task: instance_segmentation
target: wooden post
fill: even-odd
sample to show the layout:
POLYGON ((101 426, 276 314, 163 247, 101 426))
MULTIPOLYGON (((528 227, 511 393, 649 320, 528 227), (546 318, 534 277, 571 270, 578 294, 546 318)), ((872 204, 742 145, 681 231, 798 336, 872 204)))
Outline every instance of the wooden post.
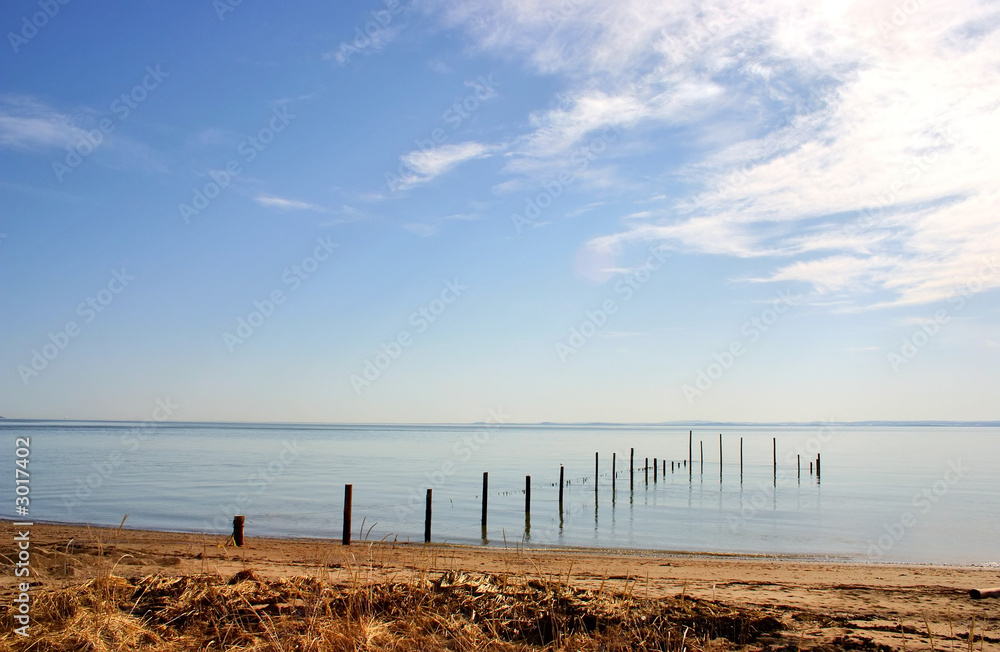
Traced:
POLYGON ((595 474, 594 485, 595 493, 598 489, 599 479, 599 452, 595 452, 595 474))
POLYGON ((662 474, 664 477, 665 479, 666 471, 666 459, 662 460, 662 474))
POLYGON ((689 456, 688 460, 689 472, 689 476, 693 471, 693 431, 689 431, 689 456))
POLYGON ((425 543, 430 543, 431 539, 432 506, 432 489, 428 488, 426 492, 425 520, 424 537, 425 543))
POLYGON ((630 448, 630 465, 629 474, 630 486, 630 490, 634 489, 634 448, 630 448))
POLYGON ((346 546, 351 544, 351 528, 352 506, 352 495, 353 485, 345 484, 343 524, 343 531, 342 544, 346 546))
POLYGON ((721 432, 719 435, 720 466, 720 483, 723 475, 723 437, 721 432))
POLYGON ((616 478, 617 473, 616 460, 616 452, 613 452, 612 465, 612 471, 611 475, 612 479, 612 485, 613 489, 615 488, 616 478))
POLYGON ((774 474, 776 475, 777 460, 776 453, 776 438, 772 438, 773 446, 773 464, 774 474))
POLYGON ((242 547, 244 542, 244 529, 245 517, 242 515, 235 515, 233 521, 233 533, 232 537, 236 547, 242 547))
POLYGON ((658 477, 658 459, 654 457, 653 466, 653 472, 654 485, 657 481, 658 477))
POLYGON ((797 479, 801 479, 801 466, 800 459, 801 455, 797 454, 797 479))
POLYGON ((525 514, 530 516, 531 492, 531 476, 526 474, 525 489, 525 514))
POLYGON ((700 440, 700 472, 703 476, 704 468, 704 444, 703 440, 700 440))
POLYGON ((481 521, 482 528, 486 529, 487 523, 488 483, 488 472, 484 472, 483 475, 482 500, 481 521))
POLYGON ((809 465, 810 476, 811 475, 813 474, 813 462, 811 461, 809 465))
POLYGON ((817 454, 816 463, 816 475, 818 481, 820 478, 820 461, 821 457, 820 454, 817 454))
POLYGON ((564 469, 563 465, 560 465, 559 484, 558 496, 559 508, 560 513, 562 513, 563 507, 564 480, 564 469))
POLYGON ((644 462, 644 482, 648 487, 649 479, 649 460, 647 456, 644 462))
POLYGON ((740 441, 740 478, 742 483, 743 473, 743 439, 741 436, 740 441))
POLYGON ((988 598, 1000 598, 1000 587, 995 588, 985 589, 973 589, 969 591, 970 597, 976 600, 988 598))
POLYGON ((671 472, 673 473, 675 470, 675 463, 672 459, 671 464, 671 472))

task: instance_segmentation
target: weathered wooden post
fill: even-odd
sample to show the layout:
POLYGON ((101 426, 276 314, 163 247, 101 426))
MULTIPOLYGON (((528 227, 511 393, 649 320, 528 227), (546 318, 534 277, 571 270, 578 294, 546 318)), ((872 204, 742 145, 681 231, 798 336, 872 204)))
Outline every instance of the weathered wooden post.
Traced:
POLYGON ((424 537, 425 543, 430 543, 431 539, 432 506, 432 489, 428 488, 426 491, 425 520, 424 537))
POLYGON ((531 476, 526 474, 525 487, 525 514, 530 516, 531 492, 531 476))
POLYGON ((616 452, 613 452, 612 465, 612 471, 611 475, 612 481, 612 488, 615 489, 617 471, 616 462, 616 452))
POLYGON ((649 460, 647 456, 644 461, 644 482, 648 487, 649 481, 649 460))
POLYGON ((801 480, 801 469, 800 454, 797 454, 797 479, 801 480))
POLYGON ((740 479, 742 484, 743 474, 743 439, 744 438, 740 437, 740 479))
POLYGON ((776 453, 776 438, 772 438, 773 448, 773 472, 775 479, 776 477, 777 460, 776 453))
POLYGON ((634 489, 634 448, 630 448, 630 459, 629 470, 630 490, 634 489))
POLYGON ((689 477, 693 474, 693 431, 689 431, 689 454, 688 463, 689 473, 689 477))
POLYGON ((244 542, 244 529, 245 517, 242 515, 235 515, 233 521, 233 533, 232 537, 236 547, 242 547, 244 542))
POLYGON ((820 470, 820 465, 821 457, 819 453, 817 454, 816 463, 816 474, 817 480, 819 480, 821 471, 820 470))
POLYGON ((654 457, 653 466, 653 478, 654 484, 657 483, 658 475, 658 459, 654 457))
POLYGON ((704 469, 704 444, 703 440, 700 440, 700 474, 703 475, 704 469))
POLYGON ((1000 598, 1000 587, 995 588, 983 589, 971 589, 969 592, 971 598, 976 600, 990 598, 1000 598))
POLYGON ((351 528, 352 506, 352 496, 353 484, 345 484, 343 523, 343 531, 342 544, 346 546, 351 544, 351 528))
POLYGON ((564 466, 560 464, 559 485, 558 494, 559 510, 561 515, 563 509, 564 480, 564 466))
POLYGON ((488 492, 488 472, 484 472, 483 475, 482 498, 481 523, 483 529, 485 529, 487 525, 487 514, 488 492))
POLYGON ((599 452, 595 452, 595 472, 594 487, 596 493, 598 489, 599 479, 599 452))
POLYGON ((719 435, 720 466, 720 482, 722 481, 723 475, 723 437, 721 432, 719 435))

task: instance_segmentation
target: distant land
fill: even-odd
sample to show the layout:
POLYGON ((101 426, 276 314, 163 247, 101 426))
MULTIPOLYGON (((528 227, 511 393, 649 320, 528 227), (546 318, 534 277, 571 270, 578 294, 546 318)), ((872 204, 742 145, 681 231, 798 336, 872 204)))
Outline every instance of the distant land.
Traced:
MULTIPOLYGON (((483 427, 632 427, 674 427, 697 428, 742 427, 953 427, 1000 427, 1000 420, 959 421, 953 420, 894 421, 886 420, 851 421, 830 421, 732 422, 697 420, 681 420, 679 421, 645 422, 511 422, 500 423, 479 421, 470 423, 374 423, 320 422, 244 422, 222 421, 161 421, 157 425, 172 426, 194 425, 235 426, 257 425, 277 427, 286 426, 374 427, 483 427)), ((106 424, 121 423, 125 424, 142 423, 138 421, 65 419, 24 419, 0 417, 4 421, 11 423, 79 423, 106 424)))

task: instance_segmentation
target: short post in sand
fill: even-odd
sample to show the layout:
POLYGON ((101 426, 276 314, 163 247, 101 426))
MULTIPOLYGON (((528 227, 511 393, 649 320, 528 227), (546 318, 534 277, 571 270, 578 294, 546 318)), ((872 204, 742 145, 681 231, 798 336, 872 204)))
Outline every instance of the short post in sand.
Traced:
POLYGON ((481 525, 484 530, 487 526, 487 506, 488 484, 488 472, 484 472, 483 475, 482 496, 481 525))
POLYGON ((352 506, 352 495, 353 485, 349 484, 345 484, 343 519, 343 529, 342 544, 346 546, 351 544, 351 528, 352 506))
POLYGON ((995 588, 985 589, 973 589, 969 591, 970 597, 977 600, 988 598, 1000 598, 1000 586, 995 588))
POLYGON ((233 521, 233 533, 232 538, 236 547, 242 547, 244 542, 244 527, 245 517, 242 515, 235 515, 233 521))
POLYGON ((425 543, 430 543, 431 539, 432 504, 432 489, 428 488, 426 492, 425 520, 424 535, 424 539, 425 543))

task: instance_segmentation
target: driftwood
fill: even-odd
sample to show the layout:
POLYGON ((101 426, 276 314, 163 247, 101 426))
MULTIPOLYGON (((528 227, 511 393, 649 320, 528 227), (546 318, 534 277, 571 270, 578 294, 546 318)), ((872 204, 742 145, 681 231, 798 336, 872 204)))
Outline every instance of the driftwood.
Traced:
POLYGON ((975 600, 987 598, 1000 598, 1000 586, 995 588, 985 589, 973 589, 969 591, 970 597, 975 600))

